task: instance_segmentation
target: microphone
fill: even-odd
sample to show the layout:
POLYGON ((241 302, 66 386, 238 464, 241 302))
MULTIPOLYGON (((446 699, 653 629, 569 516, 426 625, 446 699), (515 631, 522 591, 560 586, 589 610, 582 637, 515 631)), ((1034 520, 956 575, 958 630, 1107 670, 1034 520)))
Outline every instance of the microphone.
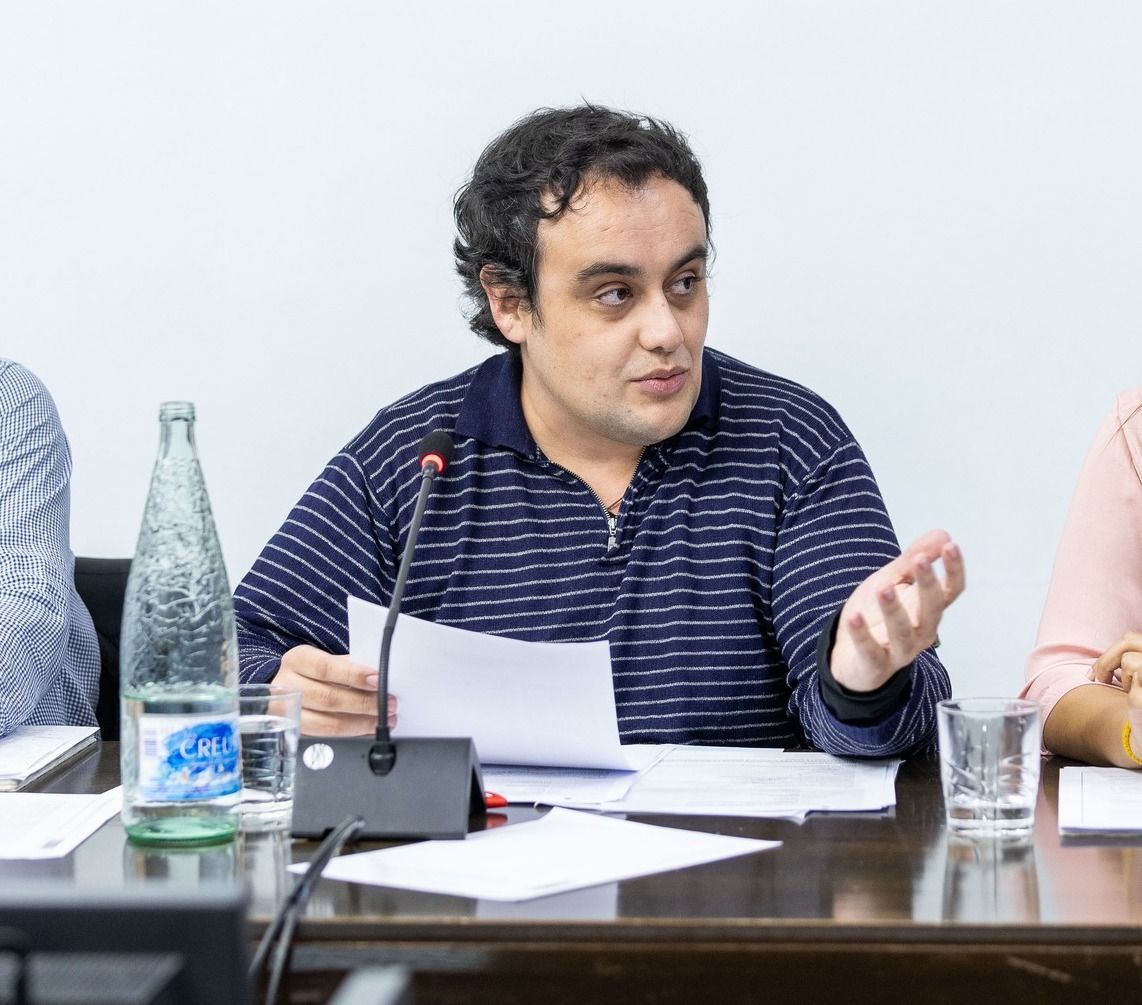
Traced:
POLYGON ((444 471, 451 459, 454 447, 451 437, 440 429, 425 435, 419 446, 419 463, 422 474, 421 486, 383 629, 378 661, 379 679, 377 695, 378 715, 375 741, 369 755, 369 765, 375 774, 384 775, 389 773, 395 763, 396 751, 390 735, 387 719, 389 668, 389 653, 402 600, 408 573, 430 491, 435 477, 444 471))
POLYGON ((430 479, 436 475, 442 473, 450 462, 454 449, 454 444, 452 439, 445 431, 437 430, 429 433, 422 439, 419 449, 419 461, 421 469, 425 476, 430 479))
POLYGON ((417 838, 461 838, 485 820, 483 784, 474 743, 470 738, 392 738, 387 721, 389 654, 417 538, 434 481, 450 464, 454 446, 450 435, 440 429, 427 434, 419 444, 420 489, 384 625, 378 661, 377 724, 374 738, 303 737, 299 742, 292 831, 295 836, 319 838, 330 831, 348 815, 357 814, 366 821, 359 836, 366 839, 417 838))

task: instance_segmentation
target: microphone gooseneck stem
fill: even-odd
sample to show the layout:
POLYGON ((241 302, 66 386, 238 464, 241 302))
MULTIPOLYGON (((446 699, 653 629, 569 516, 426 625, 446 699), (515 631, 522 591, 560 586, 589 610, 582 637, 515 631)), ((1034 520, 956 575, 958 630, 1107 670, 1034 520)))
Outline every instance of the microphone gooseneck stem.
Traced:
POLYGON ((396 753, 389 729, 387 711, 389 691, 389 654, 412 558, 431 487, 438 470, 434 464, 430 463, 423 467, 421 485, 383 629, 379 657, 378 706, 378 719, 374 743, 369 754, 369 764, 375 774, 387 775, 395 763, 396 753))

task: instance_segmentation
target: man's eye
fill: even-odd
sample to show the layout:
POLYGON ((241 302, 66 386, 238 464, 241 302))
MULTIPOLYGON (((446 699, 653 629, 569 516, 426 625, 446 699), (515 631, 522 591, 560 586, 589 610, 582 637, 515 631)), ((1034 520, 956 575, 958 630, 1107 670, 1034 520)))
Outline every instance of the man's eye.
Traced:
POLYGON ((688 294, 693 292, 701 281, 701 277, 694 275, 687 275, 679 279, 673 284, 673 288, 676 292, 688 294))
POLYGON ((618 306, 625 302, 630 296, 630 292, 627 288, 619 287, 605 291, 596 298, 603 304, 609 306, 618 306))

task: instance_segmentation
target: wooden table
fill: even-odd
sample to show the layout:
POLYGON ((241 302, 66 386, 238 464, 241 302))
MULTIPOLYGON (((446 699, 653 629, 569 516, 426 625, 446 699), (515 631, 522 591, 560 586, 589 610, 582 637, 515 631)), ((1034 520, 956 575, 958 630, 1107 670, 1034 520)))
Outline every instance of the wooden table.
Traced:
MULTIPOLYGON (((898 806, 887 814, 814 816, 805 823, 732 818, 639 817, 645 822, 784 841, 779 850, 516 905, 332 882, 320 883, 299 934, 291 1001, 322 1001, 344 972, 364 963, 402 962, 414 969, 417 1003, 497 1002, 780 1003, 1094 1003, 1142 1001, 1142 839, 1064 841, 1057 834, 1058 759, 1046 760, 1032 842, 1022 846, 966 843, 946 836, 936 763, 928 758, 904 764, 898 780, 898 806)), ((22 866, 82 883, 225 882, 240 874, 252 882, 252 923, 259 931, 291 881, 284 866, 309 855, 314 845, 266 835, 196 852, 145 850, 129 845, 116 818, 62 862, 22 866)), ((100 791, 118 781, 118 744, 107 744, 40 788, 45 791, 100 791)))

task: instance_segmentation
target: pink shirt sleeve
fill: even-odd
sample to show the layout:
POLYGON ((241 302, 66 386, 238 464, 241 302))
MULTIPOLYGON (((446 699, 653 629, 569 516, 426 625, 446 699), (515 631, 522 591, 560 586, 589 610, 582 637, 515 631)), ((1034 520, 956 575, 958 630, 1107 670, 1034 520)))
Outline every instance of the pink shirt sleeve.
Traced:
POLYGON ((1086 676, 1094 660, 1129 630, 1142 630, 1142 410, 1142 386, 1119 395, 1111 412, 1103 422, 1084 462, 1055 560, 1050 586, 1035 646, 1026 663, 1023 696, 1041 702, 1045 721, 1062 695, 1089 682, 1086 676))

